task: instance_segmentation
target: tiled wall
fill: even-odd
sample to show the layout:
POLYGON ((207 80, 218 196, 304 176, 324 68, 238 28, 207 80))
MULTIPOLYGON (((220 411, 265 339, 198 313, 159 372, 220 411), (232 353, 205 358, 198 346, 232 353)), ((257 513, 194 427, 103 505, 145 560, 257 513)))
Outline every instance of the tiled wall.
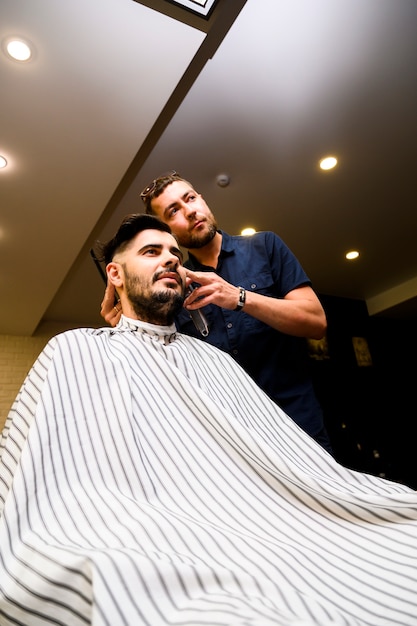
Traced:
POLYGON ((37 357, 47 342, 48 337, 32 337, 0 335, 0 432, 3 427, 6 418, 10 408, 29 370, 37 357))

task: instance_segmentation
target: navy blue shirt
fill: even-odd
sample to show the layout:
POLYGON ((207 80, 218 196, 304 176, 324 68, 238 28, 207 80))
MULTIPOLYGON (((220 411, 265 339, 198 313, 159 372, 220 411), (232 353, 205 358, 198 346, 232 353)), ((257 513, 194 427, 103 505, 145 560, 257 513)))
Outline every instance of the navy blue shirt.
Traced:
MULTIPOLYGON (((252 377, 265 392, 279 405, 307 432, 313 437, 324 428, 322 411, 315 394, 309 371, 306 339, 283 334, 242 311, 238 312, 221 308, 215 305, 208 305, 202 309, 209 323, 209 335, 204 339, 196 330, 188 312, 184 309, 177 318, 176 325, 181 332, 197 337, 229 353, 252 377)), ((190 254, 185 266, 195 271, 214 271, 229 283, 266 296, 281 298, 294 289, 311 283, 296 257, 280 238, 273 232, 259 232, 250 237, 232 236, 220 231, 222 235, 222 245, 216 269, 202 265, 190 254)))

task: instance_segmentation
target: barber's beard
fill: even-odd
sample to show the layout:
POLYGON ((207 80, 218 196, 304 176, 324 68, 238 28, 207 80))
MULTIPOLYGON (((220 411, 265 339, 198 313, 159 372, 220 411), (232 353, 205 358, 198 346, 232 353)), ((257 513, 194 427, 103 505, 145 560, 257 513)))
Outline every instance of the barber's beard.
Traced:
POLYGON ((171 289, 165 289, 157 292, 153 291, 148 283, 141 280, 138 276, 129 274, 124 266, 125 280, 125 286, 126 294, 138 319, 150 323, 161 325, 170 325, 174 322, 175 316, 179 313, 183 306, 184 298, 181 294, 171 289))
POLYGON ((218 229, 218 225, 213 216, 209 216, 206 222, 207 230, 203 233, 191 233, 187 236, 181 237, 180 244, 187 249, 199 249, 205 246, 212 241, 218 229))

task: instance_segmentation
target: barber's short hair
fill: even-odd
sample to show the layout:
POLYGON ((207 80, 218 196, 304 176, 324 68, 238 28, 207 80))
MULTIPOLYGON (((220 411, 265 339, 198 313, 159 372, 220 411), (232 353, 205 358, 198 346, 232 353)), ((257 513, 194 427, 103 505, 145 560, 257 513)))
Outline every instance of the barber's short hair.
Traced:
POLYGON ((97 242, 97 258, 105 263, 106 265, 112 261, 115 254, 124 250, 129 242, 140 232, 149 229, 158 230, 172 234, 170 227, 155 216, 142 213, 136 213, 125 216, 113 238, 104 243, 97 242))

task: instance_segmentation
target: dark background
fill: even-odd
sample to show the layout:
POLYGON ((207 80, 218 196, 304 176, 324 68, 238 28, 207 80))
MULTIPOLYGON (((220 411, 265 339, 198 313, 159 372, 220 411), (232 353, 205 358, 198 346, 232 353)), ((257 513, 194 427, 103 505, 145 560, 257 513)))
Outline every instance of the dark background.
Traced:
POLYGON ((310 359, 313 379, 318 397, 323 408, 325 421, 337 460, 346 466, 406 484, 417 489, 417 474, 414 433, 416 413, 415 390, 416 385, 415 358, 417 351, 417 335, 415 322, 368 316, 365 301, 320 295, 328 320, 327 342, 329 358, 322 360, 310 359), (351 337, 364 337, 367 341, 372 361, 371 366, 358 366, 351 337))

